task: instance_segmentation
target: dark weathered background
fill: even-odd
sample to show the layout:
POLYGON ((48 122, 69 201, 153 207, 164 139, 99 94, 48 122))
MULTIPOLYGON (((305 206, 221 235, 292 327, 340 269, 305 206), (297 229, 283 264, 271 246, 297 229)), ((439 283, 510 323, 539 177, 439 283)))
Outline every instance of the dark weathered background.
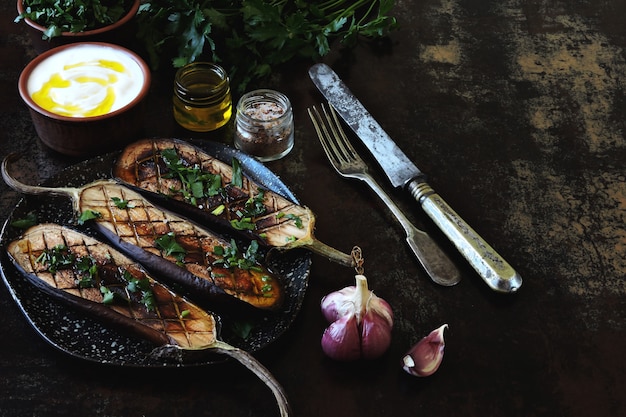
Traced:
MULTIPOLYGON (((626 233, 624 229, 626 202, 624 121, 626 65, 626 2, 619 0, 556 1, 398 0, 395 12, 402 27, 388 40, 325 58, 406 152, 429 177, 431 185, 522 274, 524 285, 514 297, 493 294, 402 191, 393 193, 417 223, 431 231, 463 270, 463 281, 453 289, 434 286, 411 256, 394 221, 364 185, 338 177, 325 160, 305 110, 322 99, 306 76, 308 64, 298 64, 275 84, 293 100, 297 127, 295 148, 285 159, 267 165, 318 215, 317 237, 347 252, 354 244, 363 247, 370 286, 393 306, 396 317, 393 346, 379 361, 338 364, 324 357, 318 344, 325 325, 318 308, 322 295, 352 283, 352 272, 315 256, 305 305, 293 328, 277 342, 256 355, 284 385, 296 416, 606 416, 626 415, 626 233), (448 323, 446 355, 439 371, 428 379, 415 379, 402 372, 399 360, 412 344, 442 323, 448 323)), ((262 416, 278 415, 270 392, 251 374, 234 363, 187 370, 150 370, 113 368, 81 362, 54 350, 30 328, 5 288, 0 288, 0 415, 5 416, 262 416)), ((0 157, 12 151, 27 151, 19 176, 32 184, 48 178, 75 161, 53 154, 40 143, 16 89, 19 72, 34 55, 21 25, 14 25, 15 1, 1 0, 0 15, 0 157)), ((156 76, 145 135, 185 137, 171 119, 168 75, 156 76)), ((19 196, 1 183, 0 215, 3 222, 19 196)))

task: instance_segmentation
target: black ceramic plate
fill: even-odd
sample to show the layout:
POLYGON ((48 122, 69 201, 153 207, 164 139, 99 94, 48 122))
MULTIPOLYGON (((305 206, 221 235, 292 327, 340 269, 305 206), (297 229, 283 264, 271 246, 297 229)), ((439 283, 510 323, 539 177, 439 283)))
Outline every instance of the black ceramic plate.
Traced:
MULTIPOLYGON (((194 366, 212 363, 224 359, 211 355, 176 364, 150 356, 154 346, 148 342, 123 334, 52 299, 32 286, 11 263, 5 249, 9 242, 19 237, 21 230, 10 225, 14 220, 25 218, 30 211, 35 213, 39 222, 53 222, 71 226, 74 221, 70 199, 65 197, 29 196, 24 197, 16 206, 0 231, 0 271, 6 286, 27 320, 42 338, 55 347, 72 356, 100 363, 141 367, 194 366)), ((300 310, 307 286, 310 271, 311 257, 307 250, 297 249, 286 252, 280 252, 269 257, 270 267, 284 281, 286 296, 283 308, 278 312, 264 313, 246 322, 233 322, 227 317, 220 317, 221 327, 221 339, 232 345, 251 352, 262 349, 282 335, 290 326, 300 310), (246 338, 242 337, 242 327, 251 330, 246 338)), ((234 156, 240 161, 246 175, 257 183, 297 203, 297 199, 283 182, 265 166, 253 158, 230 147, 212 142, 194 143, 219 159, 229 164, 234 156)), ((51 187, 79 187, 92 181, 110 177, 112 168, 118 153, 111 153, 69 167, 43 184, 51 187)))

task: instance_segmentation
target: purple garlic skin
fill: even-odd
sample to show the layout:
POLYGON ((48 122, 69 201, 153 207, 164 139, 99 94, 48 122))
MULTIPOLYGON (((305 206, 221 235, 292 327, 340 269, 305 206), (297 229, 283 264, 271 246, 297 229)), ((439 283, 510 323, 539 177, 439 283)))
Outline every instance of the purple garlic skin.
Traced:
POLYGON ((422 339, 409 350, 402 360, 403 369, 411 375, 419 377, 424 377, 432 375, 439 367, 443 359, 445 343, 443 334, 448 325, 444 324, 437 329, 433 330, 430 334, 422 339))
POLYGON ((351 314, 343 317, 333 322, 324 332, 322 338, 322 349, 326 355, 336 360, 343 361, 349 361, 360 356, 360 346, 359 331, 355 315, 351 314))
POLYGON ((321 306, 323 315, 331 324, 324 332, 321 343, 323 352, 332 359, 343 361, 350 361, 360 359, 374 359, 383 355, 388 349, 391 343, 391 332, 393 325, 393 313, 389 304, 368 289, 367 280, 364 275, 356 275, 356 286, 350 286, 329 294, 322 299, 321 306))

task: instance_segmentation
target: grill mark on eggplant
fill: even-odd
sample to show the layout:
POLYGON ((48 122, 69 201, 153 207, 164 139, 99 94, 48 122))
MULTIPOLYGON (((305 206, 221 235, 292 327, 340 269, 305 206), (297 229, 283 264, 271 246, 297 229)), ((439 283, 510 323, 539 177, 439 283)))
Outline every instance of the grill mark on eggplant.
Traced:
POLYGON ((288 417, 291 410, 284 390, 270 372, 249 353, 221 341, 218 337, 219 329, 217 320, 213 315, 177 294, 155 280, 139 265, 102 242, 74 230, 55 224, 40 224, 30 228, 17 240, 10 242, 6 249, 9 257, 18 270, 33 284, 42 291, 65 304, 104 322, 150 341, 159 347, 154 350, 153 356, 165 359, 183 360, 185 351, 195 356, 210 352, 225 354, 240 362, 268 386, 274 395, 282 417, 288 417), (81 288, 77 283, 77 273, 75 268, 62 269, 51 272, 49 266, 36 261, 43 251, 52 249, 57 245, 63 245, 72 253, 78 257, 90 256, 98 266, 101 280, 91 288, 81 288), (127 290, 128 282, 123 273, 125 269, 135 278, 148 280, 155 299, 155 311, 150 311, 127 290), (125 294, 112 305, 102 304, 103 298, 98 288, 102 284, 117 292, 125 294))
POLYGON ((284 290, 278 278, 259 264, 260 272, 235 267, 227 269, 214 266, 211 262, 220 257, 212 255, 214 246, 230 247, 230 243, 184 218, 157 207, 136 192, 110 180, 96 181, 81 188, 53 188, 24 185, 10 176, 6 167, 11 155, 3 161, 2 174, 8 185, 20 192, 31 194, 49 194, 70 196, 77 214, 91 209, 101 215, 92 223, 112 244, 135 259, 168 283, 181 285, 195 301, 208 303, 212 308, 240 315, 249 313, 250 306, 266 310, 279 309, 284 296, 284 290), (174 257, 167 255, 156 247, 156 238, 172 231, 182 244, 195 249, 195 255, 184 260, 185 268, 177 265, 174 257), (117 208, 112 196, 128 202, 126 209, 117 208), (267 276, 271 281, 271 290, 267 290, 267 276))
POLYGON ((314 235, 315 217, 312 211, 306 207, 295 204, 277 193, 263 189, 244 175, 241 188, 231 185, 233 174, 231 166, 186 142, 174 139, 146 139, 134 143, 126 147, 118 159, 113 170, 114 177, 136 189, 148 198, 169 206, 175 211, 201 222, 215 225, 221 229, 240 234, 248 238, 253 238, 268 246, 286 250, 298 247, 304 247, 342 265, 354 267, 351 256, 337 250, 316 239, 314 235), (182 184, 179 179, 167 178, 168 168, 162 157, 162 152, 173 148, 187 167, 199 166, 202 171, 221 176, 225 195, 201 198, 198 204, 194 205, 187 201, 181 193, 171 191, 182 189, 182 184), (264 194, 263 203, 266 212, 253 218, 256 230, 239 230, 232 227, 231 222, 240 218, 237 213, 244 210, 246 201, 257 196, 262 190, 264 194), (214 210, 221 205, 225 205, 225 210, 219 214, 214 214, 214 210), (302 223, 300 228, 295 221, 296 217, 302 223))
POLYGON ((132 251, 136 247, 142 248, 145 252, 168 260, 170 265, 175 265, 170 274, 180 273, 180 282, 191 284, 194 295, 199 297, 213 288, 220 288, 229 294, 260 308, 273 309, 279 308, 283 295, 277 278, 265 269, 260 272, 238 268, 227 269, 215 266, 214 262, 222 257, 213 254, 214 246, 230 247, 228 242, 201 229, 187 220, 156 207, 134 191, 127 189, 114 182, 101 181, 84 188, 81 194, 81 209, 100 213, 101 217, 95 219, 100 231, 112 238, 117 237, 122 241, 131 245, 125 247, 132 251), (159 237, 173 232, 178 243, 188 251, 183 260, 184 269, 176 265, 177 259, 156 247, 156 241, 159 237), (113 201, 113 196, 128 202, 126 209, 119 209, 113 201), (273 284, 273 291, 263 291, 264 277, 271 279, 273 284))
MULTIPOLYGON (((193 208, 189 213, 197 215, 201 212, 211 222, 227 226, 231 232, 230 221, 240 219, 236 213, 244 211, 246 201, 259 194, 261 188, 246 177, 242 178, 243 184, 242 188, 232 186, 232 171, 230 166, 192 146, 180 141, 170 140, 146 140, 144 145, 153 145, 144 147, 143 141, 128 147, 120 157, 114 169, 114 176, 142 191, 148 191, 183 204, 186 210, 193 208), (226 198, 219 195, 200 198, 197 207, 187 203, 181 193, 171 191, 182 189, 182 182, 176 178, 165 178, 169 172, 161 155, 161 151, 173 148, 188 167, 198 165, 202 171, 220 175, 222 179, 222 186, 226 193, 226 198), (221 204, 226 207, 222 214, 216 215, 211 213, 221 204)), ((265 194, 264 203, 266 213, 253 219, 258 228, 254 231, 240 231, 248 237, 253 237, 270 246, 281 247, 288 246, 291 240, 304 239, 308 234, 308 226, 311 222, 310 211, 268 190, 263 190, 265 194), (293 221, 286 216, 277 219, 277 214, 282 213, 301 217, 303 228, 294 227, 293 221), (281 233, 266 233, 279 229, 281 233)))
POLYGON ((140 266, 123 255, 95 239, 56 224, 41 224, 29 228, 20 239, 12 242, 8 246, 7 251, 14 265, 37 287, 54 298, 82 311, 144 338, 158 345, 171 344, 186 348, 200 348, 213 344, 216 340, 216 322, 213 316, 170 290, 150 277, 140 266), (98 268, 94 284, 87 287, 79 285, 81 273, 74 267, 51 271, 49 265, 36 261, 44 251, 51 250, 58 245, 62 245, 78 259, 88 257, 94 260, 98 268), (123 271, 127 271, 134 278, 140 280, 148 280, 155 301, 153 312, 142 303, 138 292, 134 293, 128 290, 129 281, 124 277, 123 271), (114 303, 110 305, 103 304, 104 297, 99 286, 104 286, 118 295, 114 303), (183 318, 183 311, 187 312, 183 318))

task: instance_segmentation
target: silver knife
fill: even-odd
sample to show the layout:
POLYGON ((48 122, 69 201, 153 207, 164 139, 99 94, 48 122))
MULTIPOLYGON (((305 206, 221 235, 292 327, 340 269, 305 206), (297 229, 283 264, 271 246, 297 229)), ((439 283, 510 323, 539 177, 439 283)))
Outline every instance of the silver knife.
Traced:
POLYGON ((522 277, 478 234, 427 184, 425 176, 394 142, 332 69, 326 64, 320 63, 312 66, 309 70, 309 75, 313 82, 328 101, 374 156, 394 187, 406 189, 418 201, 422 208, 493 291, 505 293, 515 293, 522 284, 522 277))

